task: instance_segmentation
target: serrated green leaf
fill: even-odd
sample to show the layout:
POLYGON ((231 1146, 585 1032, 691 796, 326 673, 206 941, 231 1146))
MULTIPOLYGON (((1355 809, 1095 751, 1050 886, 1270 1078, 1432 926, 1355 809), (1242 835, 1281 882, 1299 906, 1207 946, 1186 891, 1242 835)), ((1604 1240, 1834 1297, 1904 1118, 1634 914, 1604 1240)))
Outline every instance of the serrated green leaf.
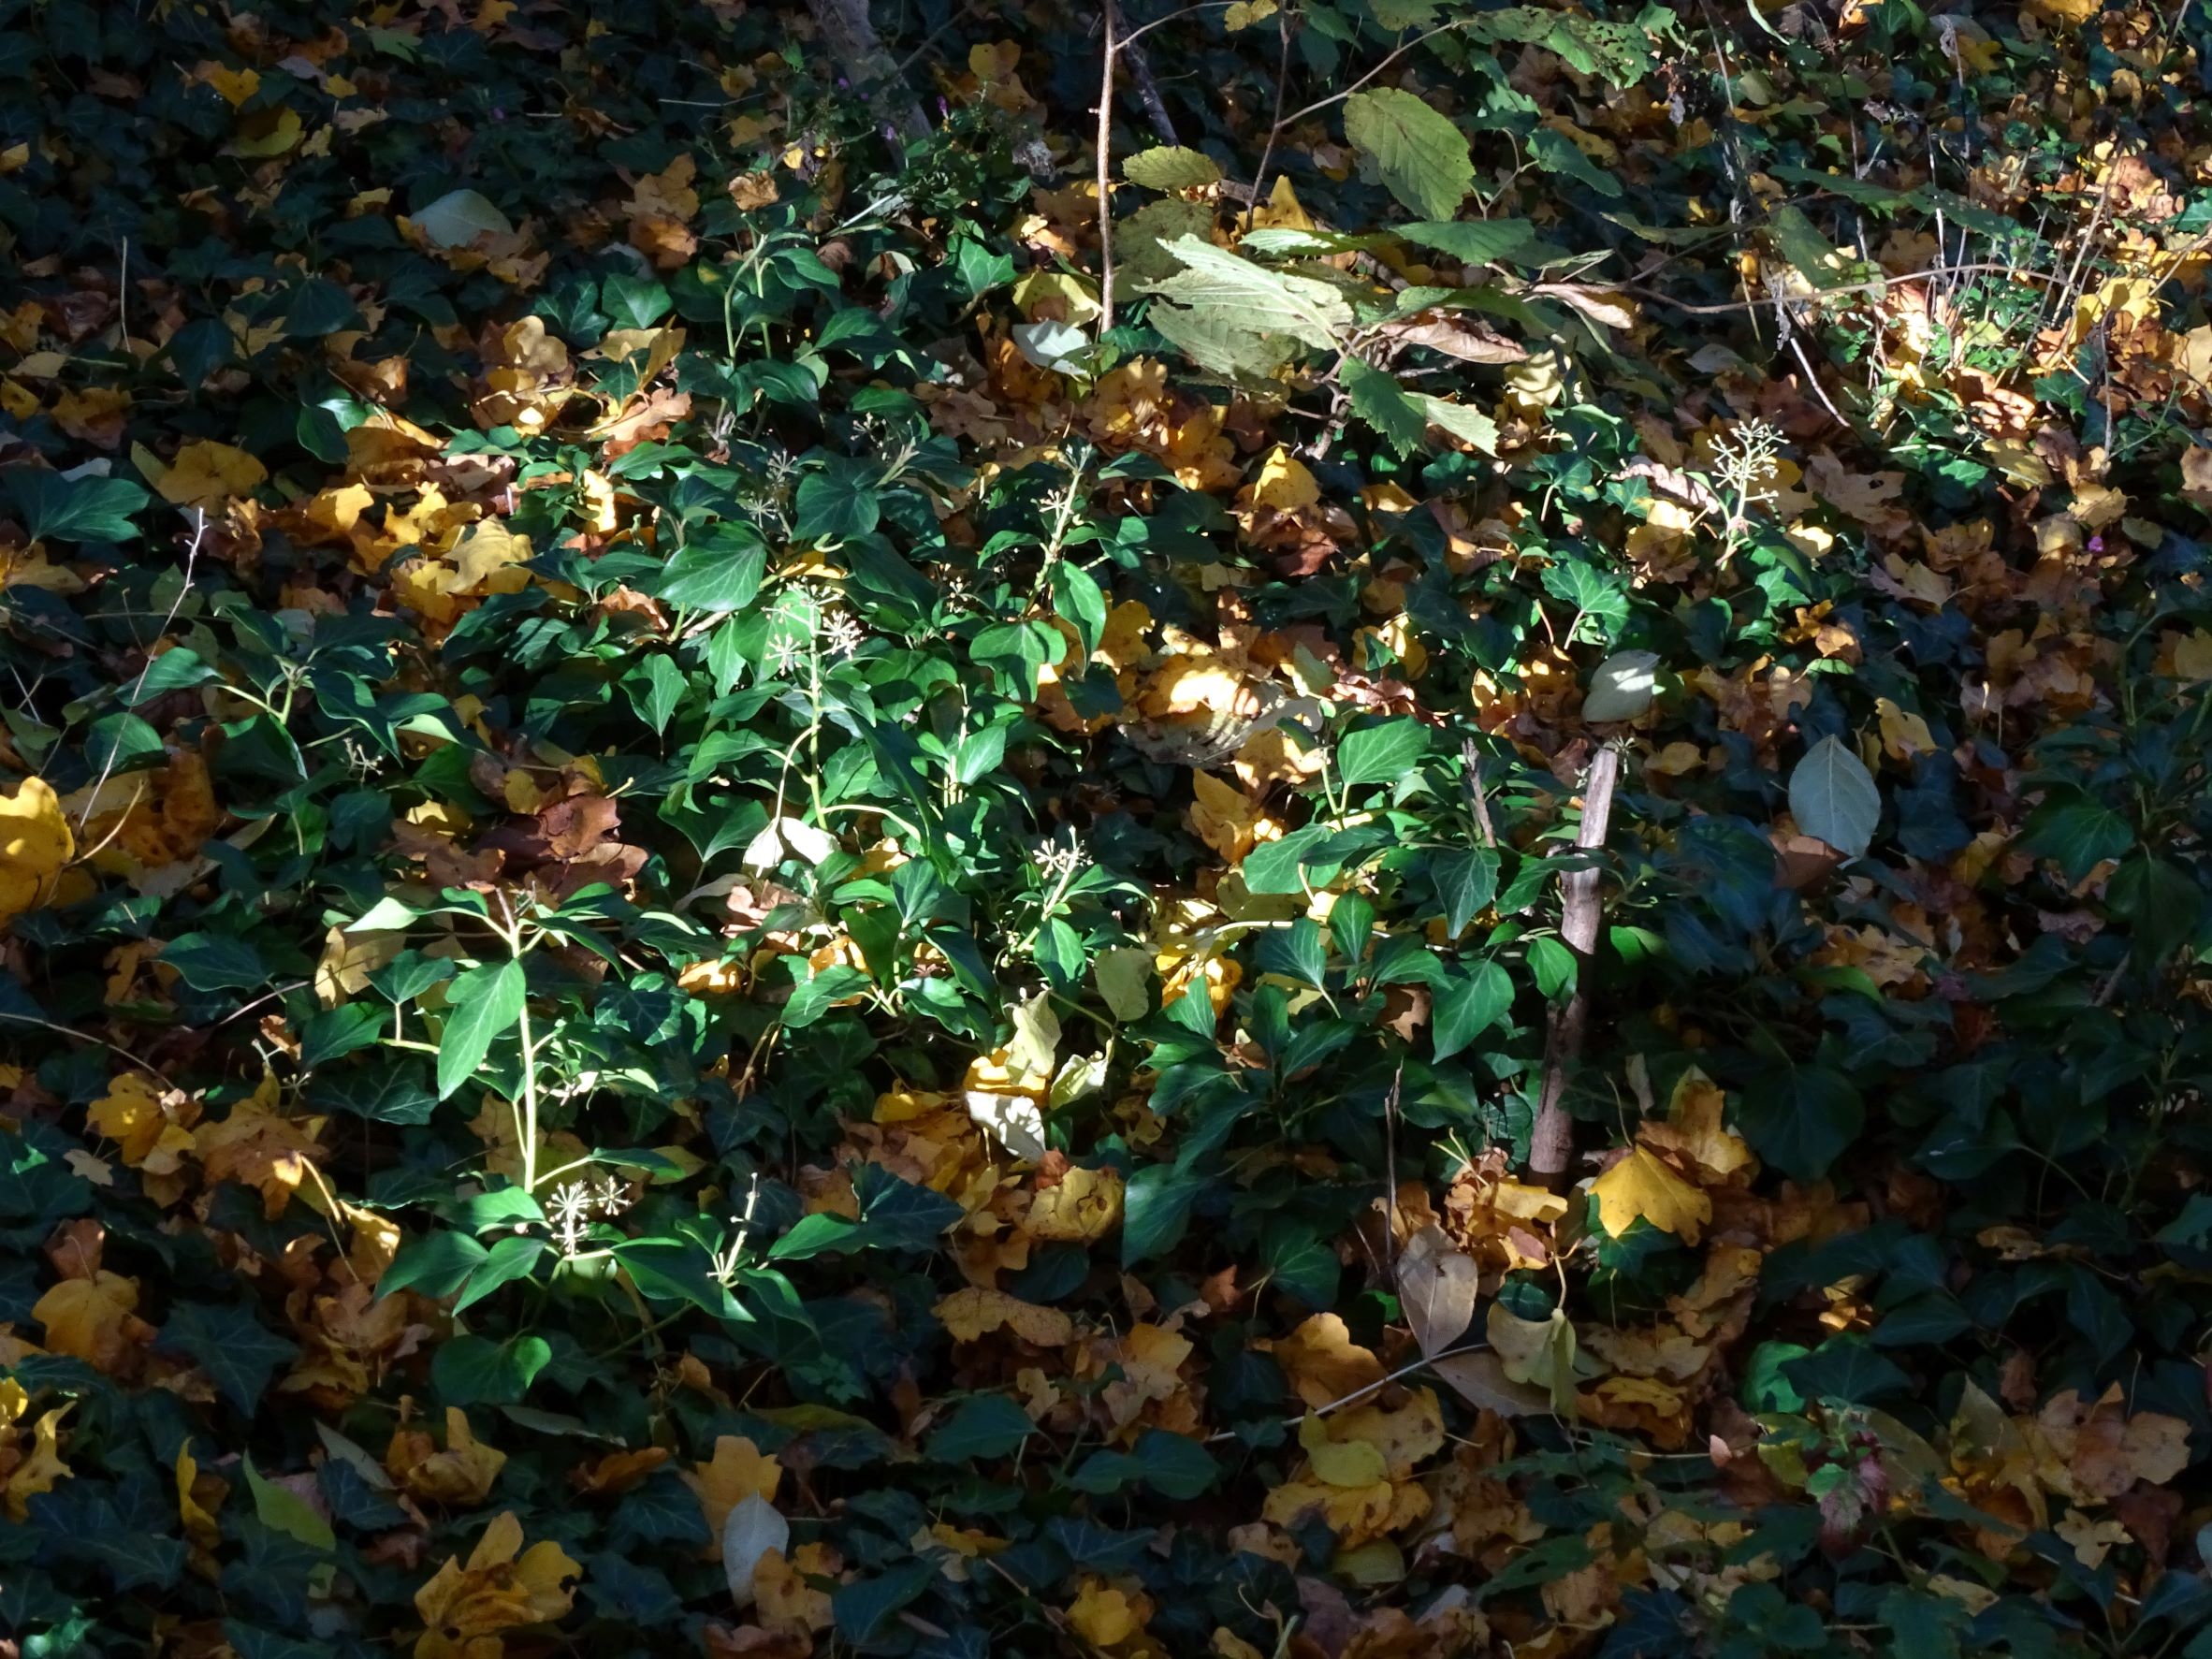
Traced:
POLYGON ((1142 187, 1164 192, 1201 187, 1217 182, 1223 176, 1219 166, 1202 153, 1181 146, 1157 146, 1130 156, 1123 165, 1124 178, 1142 187))
POLYGON ((1372 163, 1382 182, 1400 202, 1427 220, 1449 219, 1473 186, 1475 172, 1468 138, 1450 119, 1413 93, 1392 87, 1358 92, 1346 100, 1345 125, 1347 140, 1363 160, 1372 163))
POLYGON ((1425 410, 1403 390, 1391 375, 1359 359, 1346 358, 1340 378, 1349 395, 1351 412, 1375 429, 1400 458, 1421 446, 1430 423, 1425 410))

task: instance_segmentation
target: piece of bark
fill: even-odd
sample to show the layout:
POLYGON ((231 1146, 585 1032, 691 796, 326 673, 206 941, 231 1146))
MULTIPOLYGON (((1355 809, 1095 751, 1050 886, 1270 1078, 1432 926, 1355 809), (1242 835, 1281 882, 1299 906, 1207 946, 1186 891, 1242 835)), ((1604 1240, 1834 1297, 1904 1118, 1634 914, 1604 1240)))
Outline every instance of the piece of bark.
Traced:
POLYGON ((921 109, 903 81, 896 64, 884 50, 870 19, 867 0, 808 0, 808 7, 834 63, 843 65, 848 80, 869 94, 872 111, 908 140, 925 138, 931 129, 921 109))
MULTIPOLYGON (((1574 1148, 1572 1120, 1563 1105, 1568 1074, 1579 1061, 1589 1017, 1589 976, 1602 913, 1600 892, 1603 872, 1595 866, 1568 872, 1562 880, 1563 906, 1562 937, 1579 961, 1576 986, 1565 1008, 1554 1013, 1550 1025, 1542 1088, 1531 1137, 1529 1170, 1541 1183, 1555 1189, 1564 1185, 1574 1148)), ((1584 790, 1584 806, 1576 845, 1586 851, 1601 849, 1606 842, 1620 764, 1618 750, 1606 746, 1594 758, 1584 790)))

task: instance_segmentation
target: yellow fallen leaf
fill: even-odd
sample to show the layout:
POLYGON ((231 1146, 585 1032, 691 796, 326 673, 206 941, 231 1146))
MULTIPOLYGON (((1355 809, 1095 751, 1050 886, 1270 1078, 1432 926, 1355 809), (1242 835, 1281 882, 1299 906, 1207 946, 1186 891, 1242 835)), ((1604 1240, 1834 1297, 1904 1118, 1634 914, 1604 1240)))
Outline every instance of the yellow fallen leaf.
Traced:
POLYGON ((1004 1292, 970 1286, 952 1293, 937 1304, 935 1313, 949 1333, 960 1342, 977 1341, 989 1332, 1005 1329, 1025 1341, 1048 1347, 1063 1346, 1073 1339, 1074 1326, 1069 1316, 1059 1310, 1030 1303, 1004 1292))
POLYGON ((1266 458, 1256 479, 1246 488, 1250 504, 1286 513, 1298 512, 1319 502, 1320 487, 1311 472, 1283 446, 1278 444, 1266 458))
POLYGON ((569 1612, 581 1566, 552 1542, 540 1542, 522 1552, 522 1529, 515 1515, 508 1511, 490 1522, 464 1565, 451 1557, 415 1595, 416 1612, 428 1628, 415 1648, 416 1659, 475 1659, 501 1652, 497 1633, 517 1626, 551 1623, 569 1612))
POLYGON ((2072 1548, 2077 1561, 2085 1567, 2093 1571, 2100 1567, 2112 1548, 2128 1541, 2129 1535, 2124 1525, 2114 1520, 2094 1518, 2077 1509, 2072 1511, 2053 1528, 2054 1532, 2072 1548))
POLYGON ((173 1467, 178 1492, 180 1520, 187 1537, 196 1548, 213 1550, 220 1539, 219 1526, 213 1514, 196 1499, 194 1489, 199 1477, 198 1466, 191 1452, 191 1440, 187 1436, 179 1447, 173 1467))
POLYGON ((1068 1609, 1069 1622, 1084 1639, 1098 1649, 1113 1648, 1138 1633, 1142 1627, 1138 1611, 1126 1593, 1096 1579, 1086 1579, 1075 1602, 1068 1609))
POLYGON ((1691 1244, 1697 1242, 1703 1226, 1711 1219, 1711 1202, 1703 1191, 1683 1179, 1647 1147, 1639 1145, 1596 1179, 1590 1189, 1599 1205, 1599 1221, 1609 1235, 1620 1238, 1639 1217, 1691 1244))
POLYGON ((124 1164, 134 1168, 142 1164, 159 1141, 169 1121, 162 1106, 162 1093, 143 1072, 124 1072, 112 1079, 108 1094, 93 1101, 87 1109, 87 1123, 99 1136, 117 1142, 124 1164))
MULTIPOLYGON (((460 580, 460 591, 473 592, 480 589, 502 568, 525 562, 533 555, 530 538, 508 531, 499 521, 487 519, 474 523, 452 551, 452 560, 460 580)), ((517 581, 512 590, 518 590, 524 583, 517 581)))
POLYGON ((58 1432, 62 1420, 74 1406, 74 1401, 44 1413, 31 1430, 32 1443, 26 1451, 20 1443, 21 1431, 15 1426, 29 1408, 29 1395, 13 1378, 0 1378, 0 1468, 5 1470, 4 1483, 0 1483, 0 1510, 17 1524, 25 1521, 29 1498, 51 1491, 58 1480, 73 1477, 58 1451, 58 1432))
POLYGON ((1119 1223, 1123 1209, 1124 1188, 1121 1174, 1110 1168, 1092 1170, 1078 1166, 1068 1169, 1055 1186, 1036 1194, 1022 1228, 1032 1239, 1088 1243, 1101 1238, 1119 1223))
POLYGON ((1389 1465, 1380 1448, 1364 1440, 1332 1441, 1325 1419, 1310 1413, 1301 1424, 1300 1438, 1313 1475, 1325 1483, 1338 1487, 1364 1487, 1389 1478, 1389 1465))
POLYGON ((1201 770, 1193 773, 1194 801, 1188 814, 1189 826, 1201 841, 1230 865, 1239 864, 1254 846, 1259 819, 1259 808, 1239 789, 1201 770))
POLYGON ((1343 1318, 1332 1312, 1312 1315, 1287 1337, 1272 1343, 1272 1353, 1299 1396, 1308 1406, 1319 1408, 1380 1383, 1386 1373, 1375 1353, 1354 1343, 1343 1318))
POLYGON ((240 124, 237 135, 226 148, 226 153, 244 158, 266 159, 285 154, 298 144, 304 127, 300 116, 287 106, 248 116, 240 124))
MULTIPOLYGON (((271 1074, 252 1098, 236 1103, 223 1121, 200 1124, 194 1132, 195 1144, 210 1186, 229 1180, 257 1189, 262 1195, 266 1215, 272 1219, 284 1213, 294 1191, 309 1179, 310 1165, 322 1152, 317 1141, 324 1118, 291 1119, 278 1114, 279 1086, 271 1074)), ((311 1184, 306 1198, 316 1207, 321 1207, 319 1182, 311 1184)))
POLYGON ((212 89, 235 109, 248 101, 259 88, 261 79, 252 67, 233 68, 218 65, 210 64, 202 67, 197 78, 212 89))
POLYGON ((1935 749, 1936 743, 1926 721, 1919 714, 1903 709, 1890 698, 1881 698, 1876 701, 1884 749, 1892 758, 1902 762, 1935 749))
POLYGON ((268 479, 268 471, 258 459, 241 449, 213 441, 197 441, 182 445, 174 459, 154 481, 156 491, 175 505, 213 511, 232 497, 246 495, 268 479))
POLYGON ((0 796, 0 923, 38 907, 51 892, 51 885, 75 854, 74 839, 55 793, 42 779, 27 778, 8 795, 0 796))
POLYGON ((88 1278, 66 1279, 50 1288, 32 1308, 32 1317, 43 1325, 47 1348, 82 1360, 104 1372, 112 1372, 131 1349, 139 1322, 133 1316, 140 1296, 135 1280, 103 1269, 88 1278))
POLYGON ((749 1495, 771 1504, 775 1499, 782 1470, 776 1457, 762 1453, 749 1438, 723 1434, 717 1438, 712 1461, 693 1463, 692 1472, 681 1476, 699 1500, 710 1535, 706 1555, 720 1560, 723 1530, 731 1510, 749 1495))
POLYGON ((1684 1072, 1674 1087, 1666 1119, 1647 1121, 1638 1130, 1638 1139, 1657 1152, 1678 1155, 1705 1177, 1719 1182, 1754 1161, 1749 1144, 1724 1127, 1724 1093, 1695 1066, 1684 1072))
POLYGON ((1563 1310, 1556 1309, 1543 1321, 1522 1320, 1499 1302, 1492 1302, 1486 1316, 1486 1332, 1508 1379, 1548 1390, 1555 1412, 1570 1417, 1576 1415, 1575 1361, 1578 1346, 1575 1331, 1563 1310))

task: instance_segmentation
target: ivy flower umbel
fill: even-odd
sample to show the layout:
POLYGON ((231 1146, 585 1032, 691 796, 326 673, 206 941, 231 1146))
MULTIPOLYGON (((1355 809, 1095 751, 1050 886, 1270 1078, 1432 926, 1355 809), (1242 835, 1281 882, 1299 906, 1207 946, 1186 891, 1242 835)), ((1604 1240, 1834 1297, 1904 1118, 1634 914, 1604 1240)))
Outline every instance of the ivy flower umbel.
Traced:
POLYGON ((573 1259, 581 1253, 588 1240, 589 1229, 593 1219, 612 1219, 629 1207, 628 1189, 610 1175, 595 1185, 575 1180, 555 1187, 548 1200, 548 1211, 554 1242, 564 1257, 573 1259))

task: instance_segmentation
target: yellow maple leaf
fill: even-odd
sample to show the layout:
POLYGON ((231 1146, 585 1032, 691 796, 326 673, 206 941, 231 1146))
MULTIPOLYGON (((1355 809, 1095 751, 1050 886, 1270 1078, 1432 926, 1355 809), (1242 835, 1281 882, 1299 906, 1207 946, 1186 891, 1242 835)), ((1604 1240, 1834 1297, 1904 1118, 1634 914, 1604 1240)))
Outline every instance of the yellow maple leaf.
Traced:
POLYGON ((1339 1487, 1365 1487, 1389 1478, 1390 1467, 1380 1448, 1369 1442, 1356 1439, 1339 1441, 1331 1439, 1326 1420, 1310 1413, 1301 1424, 1300 1440, 1313 1475, 1328 1485, 1339 1487))
POLYGON ((723 1529, 732 1509, 746 1497, 757 1495, 764 1502, 774 1502, 782 1471, 777 1458, 761 1452, 749 1438, 724 1434, 718 1437, 711 1462, 694 1463, 692 1472, 681 1476, 698 1498, 710 1535, 705 1554, 720 1560, 723 1529))
POLYGON ((51 894, 52 884, 75 854, 75 842, 55 792, 40 778, 26 778, 13 792, 0 798, 0 923, 36 908, 51 894))
POLYGON ((1230 864, 1238 865, 1253 848, 1261 819, 1258 807, 1239 789, 1202 770, 1193 773, 1194 802, 1187 815, 1190 827, 1201 841, 1230 864))
POLYGON ((87 1125, 101 1137, 117 1142, 124 1162, 134 1169, 141 1165, 156 1147, 170 1121, 163 1107, 163 1092, 145 1074, 127 1071, 112 1079, 108 1094, 93 1101, 87 1108, 87 1125))
POLYGON ((769 1550, 755 1567, 756 1618, 762 1627, 777 1635, 803 1638, 828 1627, 833 1621, 831 1596, 808 1581, 814 1579, 837 1579, 842 1562, 831 1546, 816 1542, 799 1545, 788 1558, 779 1550, 769 1550))
POLYGON ((1304 231, 1317 229, 1317 223, 1297 196, 1293 183, 1288 175, 1278 174, 1267 205, 1255 207, 1250 216, 1250 228, 1282 228, 1304 231))
POLYGON ((1099 1579, 1086 1577, 1076 1599, 1068 1609, 1069 1622, 1084 1639, 1096 1648, 1112 1649, 1143 1630, 1141 1608, 1146 1598, 1139 1597, 1135 1602, 1127 1593, 1099 1579))
POLYGON ((1639 1217, 1689 1244, 1697 1243, 1702 1227, 1712 1218, 1711 1201, 1703 1191, 1683 1179, 1647 1147, 1639 1145, 1598 1177, 1589 1189, 1598 1202, 1600 1223, 1610 1236, 1621 1237, 1639 1217))
POLYGON ((2070 1511, 2052 1530, 2073 1549, 2076 1560, 2085 1567, 2093 1571, 2100 1567, 2112 1548, 2128 1541, 2130 1535, 2125 1526, 2114 1520, 2094 1518, 2077 1509, 2070 1511))
POLYGON ((2171 645, 2171 671, 2175 677, 2193 683, 2212 679, 2212 633, 2197 628, 2186 635, 2174 636, 2171 645))
POLYGON ((263 110, 241 121, 236 136, 225 149, 226 153, 251 159, 268 159, 285 154, 298 144, 303 129, 303 123, 298 113, 288 107, 280 107, 272 110, 263 110))
POLYGON ((196 78, 213 90, 235 109, 248 101, 259 88, 260 78, 255 70, 250 67, 234 68, 211 63, 201 65, 196 78))
POLYGON ((1315 504, 1320 500, 1320 488, 1313 473, 1280 444, 1265 458, 1259 473, 1243 494, 1250 507, 1266 507, 1281 513, 1294 513, 1315 504))
MULTIPOLYGON (((210 1186, 228 1180, 256 1188, 263 1197, 266 1215, 272 1218, 283 1215, 295 1190, 310 1180, 310 1167, 323 1151, 316 1141, 325 1119, 316 1116, 295 1121, 276 1113, 279 1092, 276 1079, 270 1074, 250 1099, 236 1103, 223 1121, 199 1125, 193 1139, 210 1186)), ((311 1183, 308 1202, 322 1208, 320 1185, 311 1183)))
POLYGON ((518 591, 528 583, 527 572, 507 570, 527 561, 533 554, 530 538, 510 532, 497 520, 486 519, 473 525, 452 549, 452 563, 459 580, 459 591, 473 593, 489 587, 492 591, 518 591), (506 573, 501 581, 493 579, 506 573))
POLYGON ((214 511, 231 497, 247 495, 269 478, 267 469, 256 458, 232 445, 205 440, 185 444, 153 483, 158 493, 175 505, 214 511))
POLYGON ((566 1615, 574 1602, 574 1583, 582 1568, 556 1544, 546 1540, 522 1550, 522 1528, 511 1510, 491 1521, 463 1566, 458 1557, 448 1558, 437 1574, 415 1594, 414 1605, 428 1629, 415 1644, 415 1659, 484 1659, 496 1651, 480 1640, 511 1628, 551 1622, 566 1615))
POLYGON ((140 1294, 135 1279, 102 1269, 89 1277, 65 1279, 44 1293, 32 1309, 32 1317, 44 1326, 47 1348, 82 1360, 107 1374, 117 1369, 147 1328, 134 1317, 140 1294))
POLYGON ((1666 1119, 1647 1121, 1638 1130, 1638 1139, 1657 1152, 1677 1155, 1704 1176, 1718 1182, 1754 1161, 1749 1145, 1724 1127, 1725 1096, 1702 1071, 1694 1067, 1684 1072, 1674 1087, 1666 1119))

